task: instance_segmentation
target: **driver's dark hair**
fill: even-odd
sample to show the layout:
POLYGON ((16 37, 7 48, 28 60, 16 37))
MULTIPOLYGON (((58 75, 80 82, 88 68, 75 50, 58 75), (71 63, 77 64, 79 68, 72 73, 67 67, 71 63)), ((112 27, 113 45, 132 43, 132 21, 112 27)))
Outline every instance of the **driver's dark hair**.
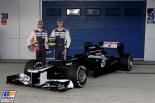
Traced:
MULTIPOLYGON (((55 23, 60 22, 62 22, 63 24, 63 28, 64 26, 64 22, 63 19, 57 19, 57 22, 55 23)), ((56 25, 57 29, 58 27, 57 23, 56 25)))

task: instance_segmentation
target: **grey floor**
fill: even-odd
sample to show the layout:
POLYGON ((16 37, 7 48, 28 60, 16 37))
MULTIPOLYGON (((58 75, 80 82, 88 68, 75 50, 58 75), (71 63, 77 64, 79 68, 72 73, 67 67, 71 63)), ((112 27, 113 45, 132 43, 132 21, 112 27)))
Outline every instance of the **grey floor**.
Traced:
POLYGON ((86 84, 84 88, 78 89, 72 89, 66 92, 61 93, 57 92, 47 91, 34 88, 17 86, 13 85, 5 84, 6 78, 6 76, 23 72, 24 64, 25 63, 0 63, 0 96, 2 92, 5 89, 13 90, 12 89, 17 91, 17 95, 15 101, 15 103, 155 103, 155 65, 137 65, 135 66, 133 71, 129 72, 119 71, 106 75, 96 78, 88 78, 87 84, 86 84))

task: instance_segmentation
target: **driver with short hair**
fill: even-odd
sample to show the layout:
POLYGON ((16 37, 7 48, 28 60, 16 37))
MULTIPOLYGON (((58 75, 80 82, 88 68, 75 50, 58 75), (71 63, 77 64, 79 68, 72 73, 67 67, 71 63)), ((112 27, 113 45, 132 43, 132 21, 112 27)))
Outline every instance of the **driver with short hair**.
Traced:
POLYGON ((71 42, 71 40, 69 30, 65 29, 64 26, 64 21, 62 19, 58 19, 57 22, 57 28, 53 30, 50 36, 50 38, 55 38, 56 43, 55 50, 55 59, 58 60, 65 60, 66 58, 66 54, 69 49, 71 42))

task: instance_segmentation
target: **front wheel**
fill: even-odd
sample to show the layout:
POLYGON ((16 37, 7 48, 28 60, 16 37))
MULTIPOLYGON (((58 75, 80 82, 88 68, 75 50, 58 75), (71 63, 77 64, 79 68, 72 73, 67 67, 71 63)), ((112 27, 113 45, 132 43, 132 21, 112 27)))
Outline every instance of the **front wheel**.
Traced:
POLYGON ((74 87, 79 88, 85 87, 84 86, 87 80, 86 67, 75 63, 69 67, 67 73, 67 75, 68 79, 72 80, 72 81, 74 85, 74 87))
POLYGON ((24 73, 25 74, 29 75, 31 74, 27 71, 29 70, 34 70, 35 68, 36 60, 30 60, 25 64, 24 73))

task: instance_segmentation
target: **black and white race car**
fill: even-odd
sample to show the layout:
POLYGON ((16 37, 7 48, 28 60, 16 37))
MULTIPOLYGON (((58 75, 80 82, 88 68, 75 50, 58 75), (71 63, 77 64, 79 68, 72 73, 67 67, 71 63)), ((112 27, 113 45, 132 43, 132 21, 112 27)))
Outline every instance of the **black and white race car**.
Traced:
POLYGON ((68 59, 64 61, 58 60, 48 60, 46 65, 42 65, 41 62, 39 67, 38 65, 39 63, 34 60, 30 60, 26 63, 24 71, 24 73, 10 76, 7 77, 7 83, 14 84, 29 86, 38 87, 44 89, 53 90, 64 91, 70 89, 74 87, 80 88, 84 87, 85 84, 87 80, 87 76, 89 76, 92 74, 96 77, 101 75, 107 73, 120 69, 129 71, 132 70, 133 66, 133 59, 131 55, 126 53, 124 53, 124 47, 123 43, 118 42, 114 42, 104 41, 105 42, 100 42, 98 46, 90 42, 85 43, 85 47, 84 45, 85 50, 82 54, 77 54, 73 57, 66 58, 68 59), (117 50, 118 54, 117 56, 113 56, 109 55, 106 49, 112 49, 117 50))

